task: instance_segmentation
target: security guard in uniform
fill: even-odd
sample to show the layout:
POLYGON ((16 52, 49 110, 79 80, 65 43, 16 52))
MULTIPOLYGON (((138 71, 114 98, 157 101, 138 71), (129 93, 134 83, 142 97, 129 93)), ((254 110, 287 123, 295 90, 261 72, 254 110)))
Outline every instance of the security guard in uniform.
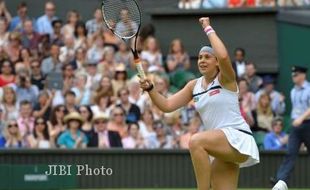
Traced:
POLYGON ((289 177, 293 170, 295 161, 298 156, 299 150, 302 143, 306 145, 309 154, 310 152, 310 83, 307 81, 306 76, 307 68, 299 66, 293 66, 292 69, 292 79, 294 83, 294 86, 290 93, 292 105, 292 113, 291 111, 292 124, 293 126, 289 138, 287 155, 278 170, 275 182, 279 182, 274 186, 273 190, 283 190, 287 189, 287 184, 289 177))

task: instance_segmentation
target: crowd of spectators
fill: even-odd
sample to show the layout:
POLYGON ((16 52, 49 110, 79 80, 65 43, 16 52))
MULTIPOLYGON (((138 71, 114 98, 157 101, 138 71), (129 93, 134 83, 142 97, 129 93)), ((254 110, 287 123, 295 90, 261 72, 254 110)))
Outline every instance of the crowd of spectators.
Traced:
MULTIPOLYGON (((188 143, 191 135, 204 129, 192 102, 180 109, 171 113, 162 113, 150 100, 147 93, 143 93, 139 87, 139 79, 136 74, 132 54, 125 43, 115 36, 104 25, 100 8, 94 11, 93 19, 83 22, 78 12, 74 10, 69 11, 65 20, 56 16, 56 5, 50 1, 46 2, 44 15, 37 18, 28 17, 26 2, 21 2, 17 8, 17 16, 11 17, 3 0, 0 5, 0 147, 7 148, 84 148, 88 147, 107 148, 113 147, 150 149, 159 148, 171 149, 176 148, 188 148, 188 143)), ((240 109, 243 116, 254 132, 263 133, 266 138, 262 144, 268 149, 280 149, 285 147, 287 142, 287 135, 282 131, 283 125, 281 118, 285 111, 285 98, 282 93, 274 89, 275 82, 273 76, 266 76, 262 78, 256 74, 255 64, 245 60, 245 49, 236 48, 233 64, 238 77, 240 93, 240 109)), ((178 84, 180 80, 174 83, 172 78, 179 73, 190 74, 190 59, 180 39, 176 39, 171 42, 168 55, 163 56, 158 42, 154 34, 154 26, 146 25, 139 34, 137 46, 147 75, 154 81, 156 90, 165 96, 169 96, 183 85, 178 84)), ((182 79, 187 78, 182 75, 182 79)))
POLYGON ((278 6, 282 7, 293 6, 297 7, 300 6, 308 6, 310 5, 310 1, 308 0, 179 0, 178 7, 181 9, 197 9, 204 8, 202 9, 221 8, 232 8, 253 7, 273 7, 278 6))

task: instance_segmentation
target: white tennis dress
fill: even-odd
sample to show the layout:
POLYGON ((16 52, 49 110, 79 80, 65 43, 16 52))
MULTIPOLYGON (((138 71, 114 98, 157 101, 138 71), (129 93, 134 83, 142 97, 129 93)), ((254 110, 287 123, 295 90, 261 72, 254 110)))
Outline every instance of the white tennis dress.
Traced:
POLYGON ((248 160, 240 164, 240 167, 245 167, 253 165, 259 163, 259 154, 257 146, 250 129, 248 125, 241 115, 240 110, 238 96, 238 92, 234 92, 227 89, 223 88, 219 82, 218 77, 216 77, 214 81, 210 83, 206 90, 204 89, 202 83, 205 77, 201 77, 197 79, 193 92, 193 97, 195 104, 195 108, 199 113, 201 118, 204 125, 207 130, 218 129, 222 130, 225 134, 231 146, 233 147, 241 153, 249 156, 248 160))

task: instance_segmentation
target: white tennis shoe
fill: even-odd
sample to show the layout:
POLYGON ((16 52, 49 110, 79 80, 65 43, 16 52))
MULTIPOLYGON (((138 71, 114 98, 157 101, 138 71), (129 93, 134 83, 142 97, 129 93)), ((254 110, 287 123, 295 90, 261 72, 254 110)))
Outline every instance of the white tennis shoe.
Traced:
POLYGON ((283 181, 281 180, 279 180, 272 189, 273 190, 288 190, 287 184, 283 181))

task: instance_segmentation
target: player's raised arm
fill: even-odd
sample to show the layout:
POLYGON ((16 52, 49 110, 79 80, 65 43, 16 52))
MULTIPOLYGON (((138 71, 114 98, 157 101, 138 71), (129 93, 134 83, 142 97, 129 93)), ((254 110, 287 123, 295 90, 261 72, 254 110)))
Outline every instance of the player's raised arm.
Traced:
POLYGON ((140 87, 144 90, 148 92, 152 101, 158 108, 164 112, 171 112, 176 110, 181 107, 186 105, 187 103, 191 101, 192 97, 192 91, 195 84, 195 80, 188 82, 186 86, 175 94, 167 98, 162 95, 155 90, 154 87, 153 83, 148 79, 141 79, 140 82, 140 87))
POLYGON ((214 51, 214 53, 218 60, 220 69, 220 79, 224 86, 227 84, 231 83, 235 83, 236 78, 235 77, 235 73, 233 69, 229 55, 227 50, 223 42, 222 41, 215 32, 211 25, 210 26, 210 21, 209 17, 203 17, 199 19, 199 20, 202 26, 208 37, 212 47, 214 51))

